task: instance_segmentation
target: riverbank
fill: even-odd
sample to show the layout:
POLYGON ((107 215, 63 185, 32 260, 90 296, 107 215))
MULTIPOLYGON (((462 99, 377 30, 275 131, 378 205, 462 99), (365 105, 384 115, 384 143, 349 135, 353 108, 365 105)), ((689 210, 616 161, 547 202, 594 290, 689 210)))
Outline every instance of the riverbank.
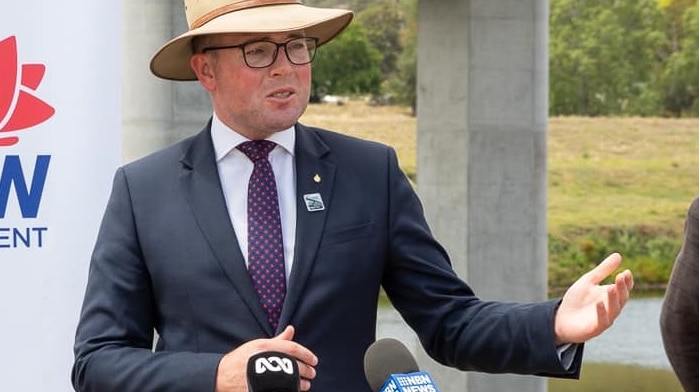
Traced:
MULTIPOLYGON (((632 293, 632 297, 636 298, 663 297, 667 284, 663 283, 647 284, 642 283, 640 284, 636 284, 632 293)), ((566 286, 550 286, 548 293, 549 298, 554 298, 562 296, 569 287, 570 285, 566 286)))

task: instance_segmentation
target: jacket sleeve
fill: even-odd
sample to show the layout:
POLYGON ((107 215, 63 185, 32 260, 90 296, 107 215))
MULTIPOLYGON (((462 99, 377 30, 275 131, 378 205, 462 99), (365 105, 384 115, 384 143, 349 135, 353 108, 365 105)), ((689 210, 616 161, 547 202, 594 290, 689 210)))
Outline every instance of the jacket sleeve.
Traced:
POLYGON ((155 320, 155 302, 148 272, 140 250, 127 179, 122 168, 116 172, 111 195, 103 219, 91 260, 88 281, 74 346, 75 360, 72 372, 72 382, 77 392, 195 391, 213 391, 217 367, 223 354, 175 352, 153 352, 155 320))
POLYGON ((684 389, 688 391, 694 391, 699 390, 699 331, 697 325, 699 321, 699 197, 694 199, 688 211, 685 226, 685 237, 682 247, 677 255, 662 305, 660 318, 661 334, 665 350, 673 368, 684 389))
POLYGON ((392 303, 418 335, 423 346, 429 355, 442 364, 460 369, 496 373, 536 374, 563 377, 578 377, 581 364, 582 345, 577 348, 571 368, 564 368, 555 346, 553 326, 558 300, 527 303, 481 301, 466 283, 457 276, 444 249, 433 237, 425 220, 421 204, 410 183, 398 167, 393 151, 389 155, 390 180, 389 235, 390 240, 389 263, 383 285, 392 303))

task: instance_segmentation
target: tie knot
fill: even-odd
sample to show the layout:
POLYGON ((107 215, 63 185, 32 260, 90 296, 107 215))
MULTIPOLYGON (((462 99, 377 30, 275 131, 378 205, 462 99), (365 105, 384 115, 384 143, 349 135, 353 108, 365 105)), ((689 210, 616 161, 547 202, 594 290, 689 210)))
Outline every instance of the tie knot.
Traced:
POLYGON ((242 152, 253 162, 263 159, 267 159, 268 156, 271 151, 277 145, 274 142, 266 140, 252 140, 240 144, 236 147, 242 152))

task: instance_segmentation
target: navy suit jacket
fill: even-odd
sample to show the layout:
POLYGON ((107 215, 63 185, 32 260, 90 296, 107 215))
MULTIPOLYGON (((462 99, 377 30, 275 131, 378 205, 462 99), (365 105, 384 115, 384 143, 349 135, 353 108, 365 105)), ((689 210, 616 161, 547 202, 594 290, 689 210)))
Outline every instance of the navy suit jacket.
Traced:
MULTIPOLYGON (((561 366, 554 344, 553 321, 557 301, 523 304, 481 301, 451 268, 447 254, 431 235, 419 201, 408 179, 400 170, 393 148, 298 124, 296 128, 297 219, 295 255, 279 329, 291 324, 297 329, 295 340, 312 350, 319 358, 313 391, 370 392, 363 370, 363 354, 375 338, 378 300, 381 286, 404 319, 417 333, 427 352, 440 363, 466 370, 577 377, 580 366, 581 348, 570 371, 561 366), (302 196, 319 192, 326 209, 309 212, 302 196)), ((75 357, 72 378, 75 389, 82 392, 213 391, 217 366, 222 355, 249 340, 274 336, 254 291, 227 211, 220 183, 208 125, 200 134, 118 169, 93 254, 82 312, 76 334, 75 357), (159 335, 154 348, 154 329, 159 335)))

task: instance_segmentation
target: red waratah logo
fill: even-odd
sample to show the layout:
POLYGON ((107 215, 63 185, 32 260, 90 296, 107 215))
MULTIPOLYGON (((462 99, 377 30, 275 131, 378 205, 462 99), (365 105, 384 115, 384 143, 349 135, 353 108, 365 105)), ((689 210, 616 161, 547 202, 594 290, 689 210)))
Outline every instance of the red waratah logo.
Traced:
POLYGON ((15 145, 20 139, 15 136, 3 136, 8 132, 12 132, 29 128, 48 120, 55 112, 54 108, 35 96, 33 94, 39 86, 45 73, 45 64, 19 64, 18 57, 16 38, 12 36, 0 41, 0 147, 15 145))

